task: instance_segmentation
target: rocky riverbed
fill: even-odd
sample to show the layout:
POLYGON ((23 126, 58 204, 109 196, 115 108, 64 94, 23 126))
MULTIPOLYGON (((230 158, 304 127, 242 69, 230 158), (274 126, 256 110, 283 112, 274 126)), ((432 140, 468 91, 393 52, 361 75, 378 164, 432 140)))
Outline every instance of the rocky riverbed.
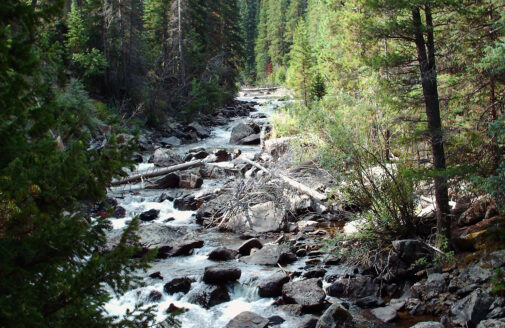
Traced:
POLYGON ((310 163, 295 163, 289 159, 290 139, 268 140, 261 145, 270 130, 268 118, 282 101, 255 97, 244 97, 212 116, 205 116, 188 125, 175 124, 163 132, 147 133, 138 140, 143 153, 137 154, 138 172, 144 172, 197 160, 205 161, 196 168, 111 189, 108 204, 115 214, 111 219, 115 229, 109 239, 110 248, 114 246, 126 222, 139 215, 142 222, 139 233, 143 251, 158 248, 158 255, 145 279, 147 287, 133 291, 109 303, 106 309, 111 315, 123 313, 138 303, 157 304, 159 322, 178 309, 187 309, 178 318, 184 327, 392 327, 441 327, 445 325, 459 327, 505 327, 505 299, 489 292, 494 269, 505 265, 505 252, 486 254, 468 266, 437 268, 417 263, 417 259, 432 257, 434 250, 418 240, 399 240, 392 244, 389 269, 379 273, 372 267, 349 265, 343 257, 332 254, 329 241, 342 232, 354 209, 344 204, 330 205, 323 200, 314 198, 286 183, 286 177, 307 186, 316 193, 324 194, 334 187, 331 177, 310 163), (264 170, 250 164, 244 158, 264 166, 264 170))

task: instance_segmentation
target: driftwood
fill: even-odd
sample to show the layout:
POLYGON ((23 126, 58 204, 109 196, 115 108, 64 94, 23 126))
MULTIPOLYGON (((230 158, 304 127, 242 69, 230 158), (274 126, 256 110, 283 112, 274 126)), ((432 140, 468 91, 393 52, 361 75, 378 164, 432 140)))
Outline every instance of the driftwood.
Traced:
POLYGON ((294 179, 288 177, 281 174, 276 174, 267 169, 259 164, 250 160, 246 158, 243 158, 243 161, 254 166, 255 167, 267 173, 272 176, 279 178, 292 187, 297 190, 319 201, 327 201, 327 196, 294 180, 294 179))
POLYGON ((126 184, 130 183, 134 183, 150 178, 166 175, 173 172, 185 170, 193 168, 200 166, 203 162, 203 160, 196 160, 185 163, 176 165, 164 168, 149 172, 132 175, 123 179, 111 182, 112 186, 117 186, 126 184))

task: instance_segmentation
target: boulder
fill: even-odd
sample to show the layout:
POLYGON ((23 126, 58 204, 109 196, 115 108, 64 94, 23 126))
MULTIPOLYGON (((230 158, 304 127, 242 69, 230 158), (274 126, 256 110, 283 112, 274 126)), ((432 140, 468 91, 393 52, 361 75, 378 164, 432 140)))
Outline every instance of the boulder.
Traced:
POLYGON ((488 319, 490 320, 485 320, 480 322, 477 327, 478 328, 505 328, 505 319, 498 320, 496 319, 488 319))
POLYGON ((505 265, 505 248, 504 250, 496 251, 490 254, 490 263, 492 268, 497 268, 501 267, 505 265))
POLYGON ((490 200, 486 198, 476 200, 458 219, 458 224, 463 226, 466 225, 471 225, 476 223, 484 219, 488 210, 492 205, 490 200))
POLYGON ((362 298, 369 296, 376 296, 380 287, 375 283, 371 277, 367 276, 361 276, 361 277, 346 279, 341 279, 337 280, 330 285, 326 290, 329 295, 335 297, 362 298))
POLYGON ((266 328, 269 324, 269 320, 261 316, 251 312, 243 312, 238 315, 231 320, 224 328, 266 328))
POLYGON ((326 295, 322 287, 322 282, 318 279, 308 279, 306 280, 302 280, 286 283, 282 289, 282 295, 285 302, 289 304, 298 304, 302 306, 302 311, 308 313, 322 310, 324 307, 326 295))
POLYGON ((424 258, 431 257, 432 251, 423 243, 417 240, 413 239, 409 239, 405 240, 399 240, 393 241, 393 247, 400 259, 401 259, 407 263, 413 263, 417 260, 424 257, 424 258))
POLYGON ((149 158, 149 162, 161 167, 167 167, 183 163, 182 159, 178 154, 173 151, 169 149, 163 148, 159 148, 154 151, 153 155, 149 158))
POLYGON ((194 304, 198 304, 207 309, 219 304, 230 301, 230 296, 226 287, 222 285, 213 285, 211 286, 207 285, 191 292, 188 296, 188 301, 194 304))
POLYGON ((346 307, 342 303, 338 302, 333 304, 325 311, 316 324, 316 328, 330 328, 337 327, 342 328, 349 327, 353 327, 353 318, 346 307))
POLYGON ((232 281, 235 281, 239 279, 241 275, 241 271, 239 268, 233 267, 214 266, 210 266, 205 268, 204 276, 203 277, 203 281, 208 284, 221 284, 232 281))
POLYGON ((320 269, 316 269, 308 271, 303 274, 303 277, 308 278, 323 278, 325 275, 327 271, 325 269, 319 268, 320 269))
POLYGON ((451 308, 451 312, 454 317, 454 320, 461 324, 465 326, 475 326, 481 321, 486 318, 487 314, 489 313, 490 307, 493 302, 493 298, 482 289, 477 289, 472 293, 464 298, 456 302, 451 308))
POLYGON ((315 328, 318 322, 318 318, 317 317, 310 315, 312 316, 307 316, 302 319, 295 327, 296 328, 315 328))
POLYGON ((276 266, 279 258, 280 252, 278 245, 267 245, 248 256, 240 257, 240 261, 250 264, 276 266))
POLYGON ((210 131, 208 128, 204 127, 198 123, 194 122, 188 125, 188 129, 195 131, 199 138, 206 138, 210 137, 210 131))
POLYGON ((159 216, 160 210, 152 209, 151 210, 144 212, 141 214, 140 214, 139 218, 141 221, 148 222, 152 221, 158 218, 159 216))
POLYGON ((261 141, 261 137, 260 134, 252 134, 240 140, 240 144, 243 145, 259 145, 261 141))
POLYGON ((179 186, 180 188, 191 189, 197 189, 201 187, 203 183, 203 179, 199 176, 195 174, 189 173, 183 173, 179 174, 179 186))
POLYGON ((121 206, 118 206, 114 208, 113 216, 116 218, 125 218, 126 216, 126 210, 125 208, 121 206))
POLYGON ((204 244, 204 240, 182 240, 174 244, 172 249, 168 254, 168 256, 188 256, 192 254, 194 249, 197 248, 202 248, 204 244))
POLYGON ((159 142, 164 146, 172 147, 176 146, 180 146, 182 143, 182 141, 178 138, 174 136, 170 136, 172 137, 166 137, 159 139, 159 142))
POLYGON ((168 294, 170 295, 181 292, 185 294, 188 293, 191 288, 192 280, 188 278, 177 278, 172 280, 164 285, 164 291, 168 294))
POLYGON ((163 280, 164 279, 160 272, 161 271, 158 271, 154 272, 150 274, 149 275, 150 278, 155 279, 163 280))
POLYGON ((235 259, 238 253, 238 251, 230 249, 224 247, 220 247, 210 251, 212 252, 208 255, 209 260, 216 261, 227 261, 235 259))
POLYGON ((255 248, 260 249, 264 246, 263 245, 260 240, 256 238, 253 238, 246 241, 238 248, 238 252, 242 255, 246 255, 244 256, 250 255, 252 249, 255 248))
POLYGON ((355 302, 353 303, 362 308, 366 308, 379 307, 384 305, 384 301, 380 298, 376 296, 367 296, 365 297, 359 298, 354 301, 355 302))
POLYGON ((256 134, 256 132, 250 125, 243 123, 239 123, 239 124, 235 126, 232 130, 229 143, 238 145, 242 144, 242 140, 252 135, 256 134))
POLYGON ((282 286, 290 280, 289 276, 281 272, 278 272, 268 277, 263 279, 259 282, 258 287, 259 296, 267 298, 273 297, 277 297, 282 295, 282 286))
POLYGON ((384 306, 386 307, 381 307, 370 310, 372 314, 381 321, 387 323, 391 322, 398 318, 397 310, 392 306, 384 306))
POLYGON ((242 231, 251 229, 257 233, 278 232, 283 228, 285 221, 285 211, 274 203, 271 201, 251 206, 247 210, 247 215, 240 213, 231 218, 227 224, 228 229, 235 231, 242 231))
POLYGON ((183 211, 194 211, 198 209, 201 204, 201 203, 196 200, 194 195, 193 195, 187 194, 189 195, 184 195, 183 197, 175 199, 173 205, 175 209, 183 211))
POLYGON ((149 294, 147 298, 149 302, 159 302, 162 298, 162 293, 156 290, 152 290, 149 294))
POLYGON ((280 316, 276 315, 275 315, 268 318, 269 322, 269 326, 273 326, 280 325, 286 321, 285 319, 280 316))
POLYGON ((147 186, 147 188, 152 189, 165 189, 178 188, 179 186, 180 180, 180 176, 176 173, 170 173, 156 180, 151 184, 147 186))
POLYGON ((292 263, 296 261, 297 259, 297 257, 293 252, 289 251, 287 252, 282 252, 279 256, 277 263, 281 265, 287 265, 292 263))
POLYGON ((229 162, 225 162, 221 163, 204 163, 200 166, 199 173, 201 177, 206 178, 217 179, 221 179, 225 178, 239 175, 239 170, 235 167, 233 163, 229 162))
POLYGON ((444 326, 439 322, 434 321, 431 321, 427 322, 420 322, 410 327, 413 328, 444 328, 444 326))
POLYGON ((213 156, 214 154, 215 162, 226 162, 232 160, 232 156, 233 157, 226 149, 215 149, 212 154, 213 156))

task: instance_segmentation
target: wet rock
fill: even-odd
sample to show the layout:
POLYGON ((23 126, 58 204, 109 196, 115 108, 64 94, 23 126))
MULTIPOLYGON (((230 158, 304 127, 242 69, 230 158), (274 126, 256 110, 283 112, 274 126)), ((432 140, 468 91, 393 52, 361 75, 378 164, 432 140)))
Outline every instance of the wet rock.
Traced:
POLYGON ((185 294, 188 293, 191 288, 192 280, 188 278, 177 278, 172 280, 164 285, 164 291, 168 294, 170 295, 181 292, 185 294))
POLYGON ((189 153, 185 156, 184 161, 187 162, 195 160, 199 160, 207 158, 209 155, 209 153, 204 150, 194 153, 189 153))
POLYGON ((231 320, 224 328, 266 328, 269 324, 269 320, 263 317, 251 312, 243 312, 238 315, 231 320))
POLYGON ((426 281, 419 282, 415 284, 411 287, 412 294, 414 297, 421 298, 425 300, 428 300, 438 296, 438 295, 447 291, 448 289, 448 284, 446 279, 448 279, 448 274, 446 273, 442 274, 438 273, 430 273, 426 281))
POLYGON ((497 251, 490 254, 490 263, 492 268, 497 268, 501 267, 505 265, 505 249, 503 250, 497 251))
POLYGON ((133 155, 132 160, 137 163, 143 163, 143 158, 141 154, 136 153, 136 154, 133 155))
POLYGON ((286 321, 285 319, 280 316, 276 315, 275 315, 268 318, 269 324, 271 326, 273 326, 280 325, 286 321))
POLYGON ((292 252, 284 252, 279 255, 279 257, 277 263, 281 265, 287 265, 292 263, 296 261, 297 259, 296 255, 292 252))
POLYGON ((156 180, 146 188, 153 189, 165 189, 178 188, 179 186, 180 181, 180 177, 178 174, 174 173, 169 173, 161 178, 156 180))
POLYGON ((374 316, 383 322, 388 323, 394 321, 398 316, 397 311, 394 307, 390 306, 385 306, 387 307, 383 307, 372 309, 371 312, 374 316))
POLYGON ((505 319, 498 320, 496 319, 488 319, 490 320, 485 320, 480 322, 477 327, 478 328, 505 328, 505 319))
POLYGON ((172 303, 171 302, 169 306, 165 311, 165 313, 170 314, 178 313, 179 312, 183 310, 183 308, 180 308, 176 306, 172 303))
POLYGON ((216 261, 227 261, 235 259, 238 253, 238 251, 230 249, 224 247, 220 247, 210 251, 212 252, 208 255, 209 260, 216 261))
POLYGON ((235 281, 239 279, 241 275, 241 271, 239 268, 233 267, 214 266, 210 266, 205 268, 204 276, 203 277, 203 281, 208 284, 221 284, 232 281, 235 281))
POLYGON ((153 279, 158 279, 162 280, 164 279, 160 272, 159 271, 149 274, 149 277, 153 279))
POLYGON ((116 218, 125 218, 126 216, 126 209, 120 206, 116 206, 118 207, 115 207, 113 215, 116 218))
POLYGON ((199 138, 206 138, 210 137, 210 131, 208 128, 204 127, 198 123, 194 122, 190 124, 186 127, 194 131, 195 131, 199 138))
POLYGON ((179 175, 179 186, 180 188, 191 189, 197 189, 201 187, 203 183, 203 179, 197 175, 196 174, 188 173, 183 173, 179 175))
POLYGON ((233 163, 227 162, 222 163, 203 163, 200 167, 199 173, 201 177, 205 178, 218 179, 223 179, 228 177, 237 176, 239 175, 239 171, 233 163))
POLYGON ((326 295, 322 287, 322 282, 318 279, 309 279, 305 280, 301 280, 287 283, 282 287, 282 293, 284 301, 289 304, 298 304, 302 305, 302 311, 308 313, 322 310, 324 307, 324 303, 326 295))
POLYGON ((413 328, 444 328, 444 327, 441 323, 433 321, 428 321, 430 322, 420 322, 410 327, 413 328))
POLYGON ((260 240, 256 238, 253 238, 246 241, 239 247, 238 252, 242 255, 246 255, 244 256, 250 255, 252 249, 255 248, 259 249, 263 248, 263 245, 260 240))
POLYGON ((380 298, 375 296, 367 296, 355 300, 353 303, 362 308, 368 308, 379 307, 384 305, 384 301, 380 298))
POLYGON ((176 146, 180 146, 182 143, 182 142, 179 138, 173 136, 171 137, 166 137, 159 139, 159 143, 160 143, 164 146, 172 147, 176 146))
POLYGON ((240 257, 240 261, 250 264, 276 266, 280 253, 278 245, 267 245, 248 256, 240 257))
POLYGON ((278 272, 260 281, 258 287, 259 296, 267 298, 281 296, 282 294, 282 289, 283 285, 291 279, 285 273, 278 272))
POLYGON ((479 264, 475 264, 475 265, 467 267, 466 269, 462 270, 458 277, 459 281, 470 283, 477 283, 477 284, 486 282, 490 280, 493 274, 491 270, 487 268, 482 268, 479 264))
POLYGON ((314 316, 306 316, 294 327, 297 328, 316 328, 316 326, 318 322, 318 318, 314 316))
POLYGON ((144 212, 141 215, 140 213, 139 219, 142 221, 147 222, 152 221, 158 218, 159 216, 160 210, 152 209, 151 210, 144 212))
POLYGON ((188 256, 192 254, 194 249, 197 248, 202 248, 204 244, 204 240, 185 240, 175 243, 172 249, 168 254, 170 256, 188 256))
POLYGON ((235 231, 242 231, 250 229, 258 233, 277 232, 284 226, 285 218, 285 211, 273 202, 271 201, 251 206, 247 210, 247 216, 243 213, 239 213, 231 218, 227 224, 228 229, 235 231))
POLYGON ((250 136, 256 134, 255 130, 249 125, 248 125, 244 123, 239 123, 239 124, 235 126, 232 130, 229 143, 238 145, 242 144, 242 140, 245 138, 250 136))
POLYGON ((260 144, 261 138, 260 134, 252 134, 240 140, 240 144, 243 145, 258 145, 260 144))
POLYGON ((333 304, 325 311, 316 324, 316 328, 330 328, 337 327, 341 328, 352 327, 354 326, 353 321, 352 323, 353 318, 346 307, 345 307, 343 303, 338 302, 333 304))
POLYGON ((162 293, 156 290, 153 290, 149 293, 148 297, 148 301, 151 302, 156 302, 160 301, 162 297, 162 293))
MULTIPOLYGON (((170 195, 169 195, 166 193, 162 193, 157 200, 157 202, 161 203, 167 200, 172 201, 174 201, 174 197, 170 195)), ((178 182, 177 183, 178 185, 178 182)))
POLYGON ((175 209, 183 211, 193 211, 197 210, 200 204, 195 198, 195 196, 191 195, 187 194, 189 195, 184 195, 183 197, 175 199, 173 205, 175 209))
POLYGON ((481 289, 477 289, 471 294, 464 298, 456 302, 451 308, 451 312, 454 317, 454 320, 465 326, 475 326, 486 317, 489 312, 490 307, 493 302, 493 298, 491 296, 481 289))
POLYGON ((330 285, 327 289, 328 295, 335 297, 341 297, 360 298, 368 296, 376 296, 379 289, 379 286, 375 283, 371 277, 367 276, 360 277, 347 279, 341 279, 337 280, 330 285))
POLYGON ((226 287, 222 285, 213 285, 211 286, 207 285, 191 292, 188 296, 188 301, 194 304, 198 304, 207 309, 219 304, 230 301, 230 296, 226 287))
POLYGON ((418 259, 425 257, 426 258, 431 256, 431 250, 423 243, 417 240, 413 239, 409 239, 405 240, 399 240, 393 241, 393 247, 400 259, 401 259, 407 263, 414 263, 418 259))
POLYGON ((325 275, 327 271, 325 269, 319 268, 320 269, 316 269, 308 271, 303 274, 303 277, 308 278, 323 278, 325 275))
POLYGON ((149 158, 149 162, 161 167, 167 167, 183 163, 182 159, 178 154, 173 151, 169 149, 161 148, 159 148, 154 151, 153 155, 149 158))
POLYGON ((278 306, 278 309, 293 316, 301 316, 302 314, 302 305, 298 304, 286 304, 278 306))
POLYGON ((220 162, 226 162, 232 160, 232 156, 233 157, 227 150, 223 149, 217 149, 213 151, 212 156, 213 154, 215 158, 215 162, 219 163, 220 162))

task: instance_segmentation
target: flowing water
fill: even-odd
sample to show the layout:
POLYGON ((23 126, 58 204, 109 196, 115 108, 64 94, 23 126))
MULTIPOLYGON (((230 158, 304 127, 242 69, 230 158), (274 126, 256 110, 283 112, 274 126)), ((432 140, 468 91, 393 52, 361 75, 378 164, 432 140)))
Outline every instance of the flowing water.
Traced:
MULTIPOLYGON (((193 256, 175 257, 155 261, 148 273, 159 271, 164 280, 145 278, 146 287, 131 291, 119 298, 114 299, 107 304, 106 311, 111 315, 121 316, 128 309, 133 309, 134 305, 140 302, 149 303, 148 296, 153 289, 164 294, 158 303, 157 319, 162 322, 166 317, 165 311, 171 303, 178 307, 182 307, 189 310, 177 317, 181 322, 183 328, 222 328, 235 316, 244 311, 251 311, 268 318, 274 315, 279 315, 287 321, 276 327, 291 328, 302 319, 283 312, 273 305, 275 298, 260 298, 257 291, 257 281, 281 269, 247 264, 239 261, 226 262, 243 270, 241 277, 237 283, 227 286, 232 300, 207 309, 189 302, 188 295, 181 293, 170 295, 162 292, 165 283, 175 278, 185 277, 194 278, 196 282, 192 283, 192 290, 205 285, 201 280, 206 266, 218 264, 207 259, 209 252, 217 247, 237 248, 243 242, 238 235, 231 233, 220 233, 211 229, 206 229, 196 224, 193 211, 181 211, 174 209, 172 201, 157 202, 163 192, 176 196, 192 192, 187 190, 153 190, 141 189, 139 185, 115 188, 109 192, 109 196, 117 199, 120 206, 126 208, 127 214, 123 219, 112 219, 114 229, 122 229, 127 221, 147 210, 154 209, 160 210, 159 218, 153 222, 176 226, 183 226, 196 232, 205 243, 203 248, 194 250, 193 256), (164 223, 167 218, 174 218, 170 222, 164 223)), ((216 148, 241 149, 242 155, 251 158, 259 151, 259 146, 238 146, 229 144, 231 129, 239 122, 249 118, 232 119, 226 126, 213 128, 211 137, 194 144, 183 145, 173 149, 183 156, 190 148, 203 147, 210 151, 216 148)), ((277 100, 257 99, 242 97, 237 100, 258 102, 257 110, 270 116, 281 102, 277 100)), ((224 181, 206 179, 201 190, 220 187, 224 181)), ((288 271, 300 270, 306 265, 302 259, 284 268, 288 271)), ((330 268, 328 274, 344 273, 347 269, 344 265, 330 268)), ((155 168, 152 164, 138 164, 137 171, 144 171, 155 168)), ((360 316, 360 311, 356 312, 351 308, 354 315, 360 316)))

